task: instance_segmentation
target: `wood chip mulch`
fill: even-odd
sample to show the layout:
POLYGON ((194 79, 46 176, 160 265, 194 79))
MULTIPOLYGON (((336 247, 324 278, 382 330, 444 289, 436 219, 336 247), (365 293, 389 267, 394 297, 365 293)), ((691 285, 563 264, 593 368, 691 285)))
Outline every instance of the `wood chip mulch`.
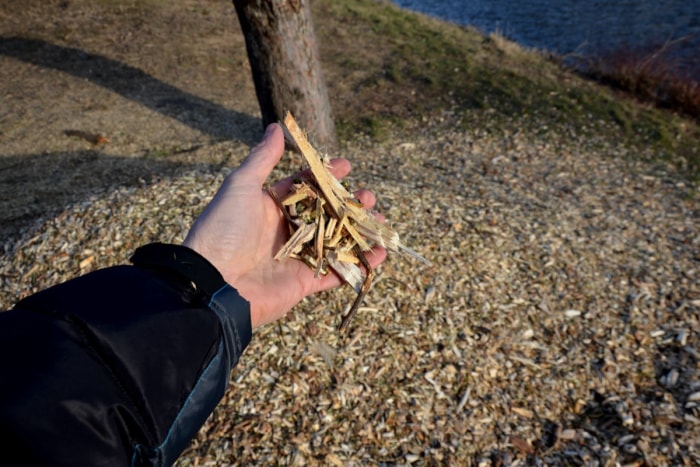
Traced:
MULTIPOLYGON (((354 298, 354 291, 342 288, 307 299, 281 321, 258 331, 231 378, 229 391, 177 465, 283 464, 298 465, 688 465, 700 464, 700 210, 693 186, 662 166, 641 162, 645 154, 589 137, 551 134, 543 138, 520 133, 472 131, 450 115, 397 130, 391 140, 380 144, 359 139, 343 148, 342 155, 353 162, 352 187, 367 187, 377 193, 379 209, 406 243, 431 261, 431 266, 394 256, 378 269, 374 284, 345 334, 336 330, 343 309, 354 298)), ((197 213, 205 206, 229 169, 214 171, 200 170, 120 189, 72 206, 15 240, 0 263, 0 307, 9 308, 18 298, 81 273, 125 261, 137 246, 150 241, 180 241, 197 213)), ((274 174, 279 178, 298 168, 290 155, 274 174)), ((230 166, 244 158, 248 147, 233 145, 230 166)))

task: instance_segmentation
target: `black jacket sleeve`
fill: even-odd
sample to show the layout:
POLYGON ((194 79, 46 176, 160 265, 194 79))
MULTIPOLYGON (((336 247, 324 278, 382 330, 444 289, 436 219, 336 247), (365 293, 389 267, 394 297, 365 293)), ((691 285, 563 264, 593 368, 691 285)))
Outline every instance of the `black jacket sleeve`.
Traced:
POLYGON ((224 394, 231 370, 251 339, 250 306, 203 257, 181 246, 155 244, 136 251, 133 266, 121 266, 100 270, 43 291, 21 301, 13 310, 0 314, 0 465, 171 465, 186 447, 224 394))

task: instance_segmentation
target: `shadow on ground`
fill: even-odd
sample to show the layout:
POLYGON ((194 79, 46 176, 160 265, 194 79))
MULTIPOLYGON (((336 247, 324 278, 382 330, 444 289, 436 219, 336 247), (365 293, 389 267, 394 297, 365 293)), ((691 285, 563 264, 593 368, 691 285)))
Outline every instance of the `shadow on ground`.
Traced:
MULTIPOLYGON (((0 158, 0 241, 5 242, 17 236, 40 217, 54 215, 70 204, 76 203, 116 186, 138 184, 140 179, 147 181, 156 176, 170 176, 194 167, 195 162, 189 163, 162 158, 105 155, 96 147, 91 150, 20 155, 0 158)), ((58 70, 99 85, 124 97, 222 141, 239 141, 248 145, 256 143, 262 128, 259 118, 229 109, 163 82, 134 67, 106 57, 74 48, 55 45, 42 40, 17 37, 0 37, 0 55, 11 57, 39 66, 58 70)))
POLYGON ((195 167, 195 165, 151 158, 134 158, 105 155, 93 150, 86 150, 77 152, 24 155, 0 158, 0 240, 4 243, 20 235, 24 229, 34 226, 38 219, 57 214, 67 206, 83 201, 94 195, 106 192, 116 186, 133 185, 147 183, 157 177, 167 177, 195 167))
POLYGON ((165 83, 130 65, 96 54, 79 49, 55 45, 42 40, 18 37, 0 37, 0 54, 18 59, 35 65, 59 70, 101 86, 122 96, 204 133, 223 140, 238 140, 247 144, 254 144, 249 127, 262 128, 260 119, 249 115, 231 110, 165 83))

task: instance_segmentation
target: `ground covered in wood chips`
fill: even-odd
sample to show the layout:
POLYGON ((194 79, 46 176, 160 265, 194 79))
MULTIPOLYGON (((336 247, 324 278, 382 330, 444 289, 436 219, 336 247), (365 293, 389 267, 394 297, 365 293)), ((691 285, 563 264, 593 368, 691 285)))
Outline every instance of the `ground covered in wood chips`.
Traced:
MULTIPOLYGON (((302 465, 695 465, 700 463, 700 211, 695 188, 670 166, 642 161, 655 158, 611 141, 572 131, 526 132, 517 117, 493 127, 468 127, 459 108, 403 121, 381 143, 359 136, 343 143, 340 153, 353 163, 350 185, 375 191, 380 209, 407 243, 434 263, 432 268, 394 255, 380 268, 374 287, 344 335, 335 330, 353 292, 344 288, 307 299, 279 323, 259 330, 231 377, 230 390, 177 465, 281 464, 302 465)), ((67 29, 59 52, 44 46, 17 59, 8 48, 33 46, 27 39, 7 39, 15 25, 5 16, 0 58, 2 100, 0 144, 4 255, 0 261, 0 307, 8 308, 20 297, 90 270, 124 262, 136 247, 150 241, 179 242, 228 172, 240 162, 261 132, 251 83, 243 62, 221 64, 183 50, 181 73, 160 65, 142 77, 128 38, 94 36, 82 42, 67 29), (81 67, 86 59, 128 74, 123 88, 81 67), (65 130, 104 134, 110 142, 97 145, 65 130), (53 64, 53 51, 76 61, 68 71, 53 64), (232 71, 240 82, 233 98, 223 86, 232 71), (78 47, 96 55, 79 56, 78 47), (103 51, 112 42, 116 52, 103 51), (221 87, 206 86, 211 78, 221 87)), ((300 157, 288 153, 272 177, 278 179, 299 169, 300 157)), ((236 44, 235 27, 222 43, 236 44)), ((177 14, 168 23, 178 33, 177 14)))

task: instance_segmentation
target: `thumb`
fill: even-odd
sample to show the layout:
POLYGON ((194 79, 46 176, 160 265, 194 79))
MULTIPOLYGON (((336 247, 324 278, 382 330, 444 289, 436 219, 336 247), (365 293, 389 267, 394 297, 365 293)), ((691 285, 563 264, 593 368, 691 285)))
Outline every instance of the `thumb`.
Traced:
POLYGON ((268 126, 260 143, 254 147, 239 168, 239 174, 249 178, 250 181, 262 186, 267 178, 281 158, 284 151, 284 137, 282 129, 278 124, 274 123, 268 126))

